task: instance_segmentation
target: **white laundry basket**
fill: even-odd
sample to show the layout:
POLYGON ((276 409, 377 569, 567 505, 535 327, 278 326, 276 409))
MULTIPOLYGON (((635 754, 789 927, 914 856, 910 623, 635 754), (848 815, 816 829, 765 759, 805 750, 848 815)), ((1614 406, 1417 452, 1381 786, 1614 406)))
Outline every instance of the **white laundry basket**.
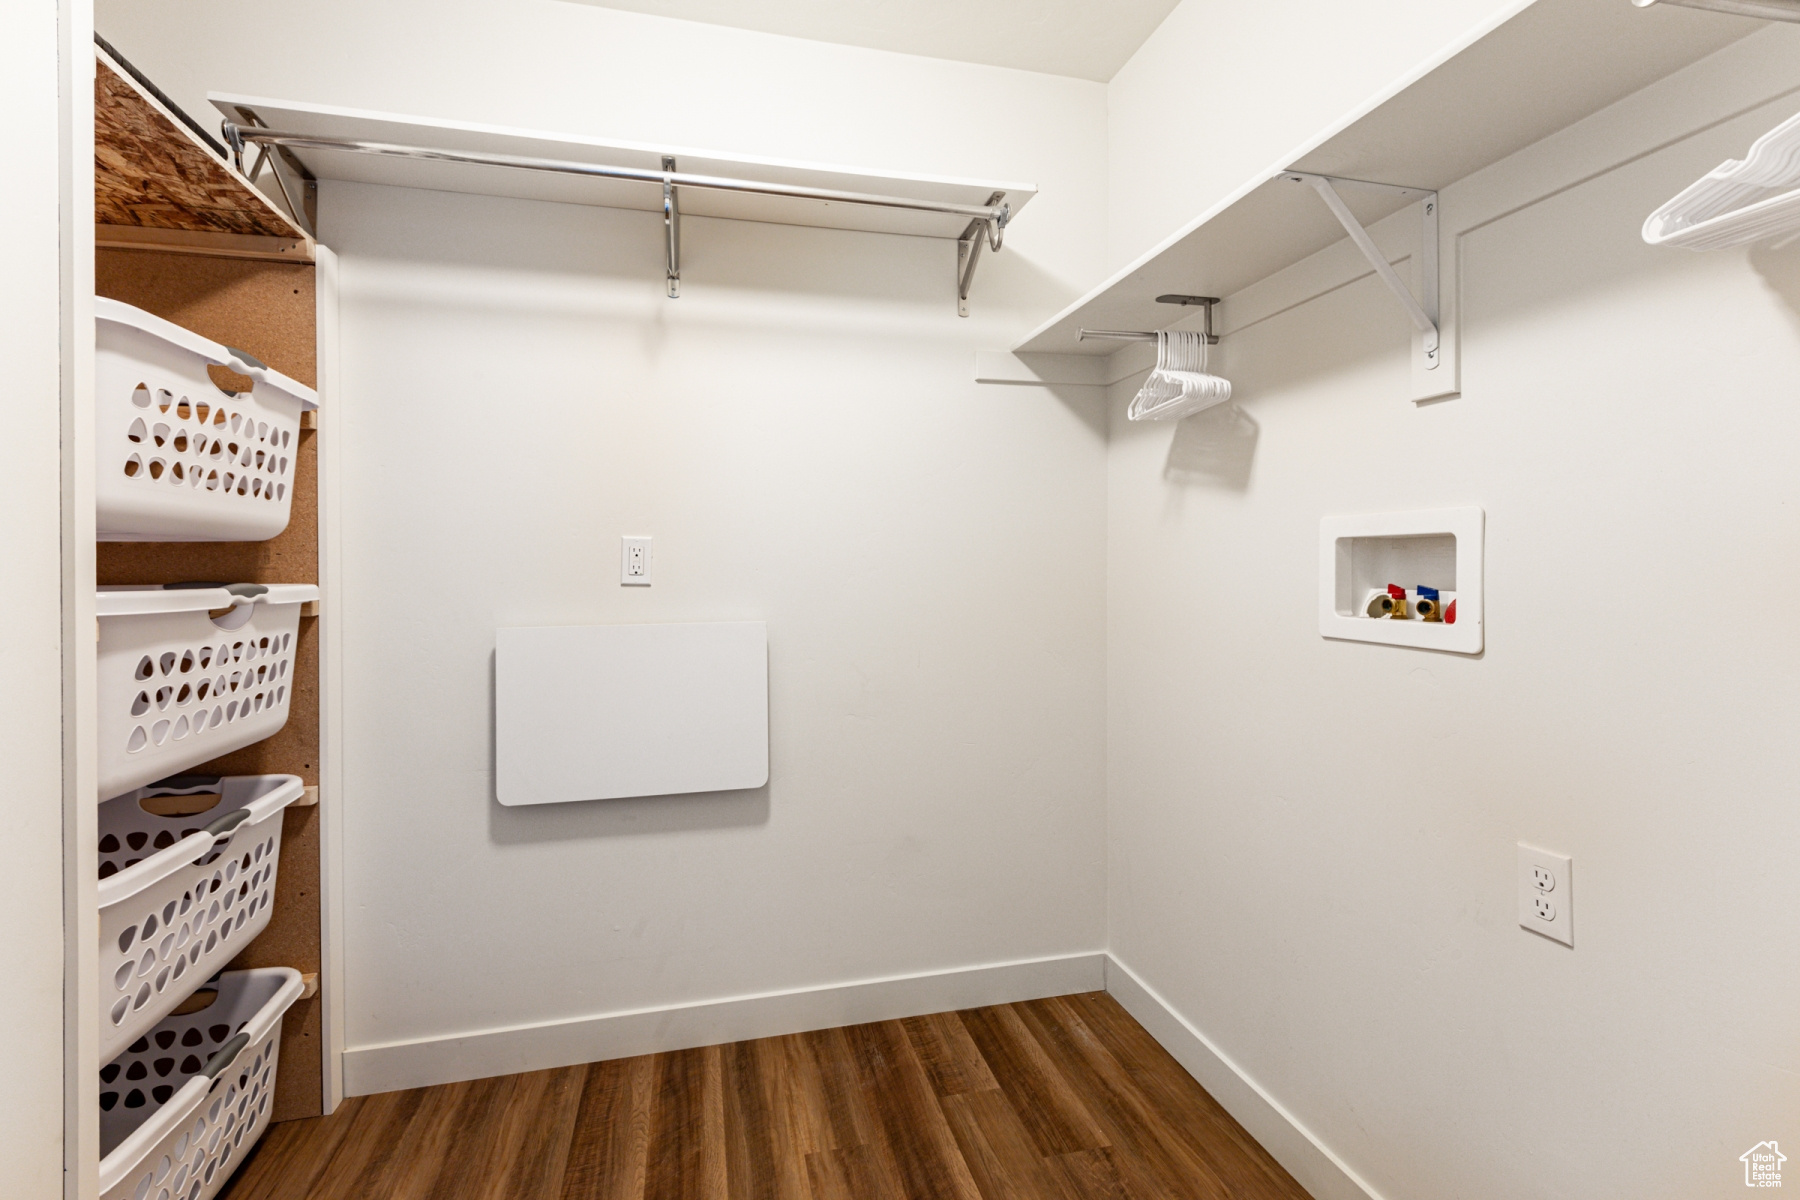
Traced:
POLYGON ((108 1061, 152 1027, 227 964, 269 922, 281 845, 282 811, 304 793, 303 780, 290 774, 222 777, 183 776, 112 799, 99 806, 100 1058, 108 1061), (153 797, 216 797, 210 808, 187 816, 162 816, 145 810, 143 802, 153 797))
POLYGON ((304 988, 298 971, 279 967, 222 973, 207 986, 217 991, 207 1008, 169 1017, 101 1070, 99 1187, 101 1200, 206 1200, 216 1194, 267 1127, 276 1074, 282 1016, 304 988))
POLYGON ((317 392, 248 356, 125 303, 96 298, 96 345, 97 539, 103 541, 261 541, 280 535, 289 520, 301 412, 317 407, 317 392), (253 380, 251 392, 236 394, 222 390, 208 377, 208 364, 226 367, 253 380))
POLYGON ((319 597, 316 585, 211 585, 99 589, 98 685, 99 797, 110 798, 276 734, 286 722, 291 702, 300 606, 319 597))

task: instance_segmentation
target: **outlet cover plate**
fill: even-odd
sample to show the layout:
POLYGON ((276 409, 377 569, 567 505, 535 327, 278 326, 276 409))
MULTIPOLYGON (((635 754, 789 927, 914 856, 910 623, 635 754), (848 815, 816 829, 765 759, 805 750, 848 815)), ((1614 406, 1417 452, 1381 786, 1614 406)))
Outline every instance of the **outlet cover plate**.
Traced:
POLYGON ((653 539, 649 536, 638 536, 626 535, 621 538, 621 586, 650 586, 653 563, 653 539))
POLYGON ((1518 843, 1518 860, 1519 923, 1525 929, 1572 947, 1572 874, 1570 857, 1518 843))

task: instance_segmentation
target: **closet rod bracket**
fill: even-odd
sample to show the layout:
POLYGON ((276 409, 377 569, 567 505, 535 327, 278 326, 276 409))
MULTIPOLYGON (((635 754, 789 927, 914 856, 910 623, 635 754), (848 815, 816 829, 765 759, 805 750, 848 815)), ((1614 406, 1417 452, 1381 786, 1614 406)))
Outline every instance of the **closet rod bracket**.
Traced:
POLYGON ((1181 294, 1166 294, 1155 297, 1157 303, 1185 306, 1204 306, 1204 340, 1209 345, 1217 345, 1220 337, 1215 334, 1213 323, 1215 306, 1221 301, 1216 297, 1181 294))
POLYGON ((662 168, 665 173, 663 181, 663 211, 666 245, 666 270, 667 294, 669 298, 680 298, 680 214, 677 190, 673 177, 677 170, 675 157, 666 155, 661 158, 662 168))
POLYGON ((982 252, 984 240, 996 253, 1001 249, 1005 228, 1010 216, 1010 206, 1003 203, 1005 192, 996 190, 987 200, 987 207, 996 209, 997 215, 991 218, 979 217, 972 220, 959 237, 957 243, 958 256, 956 285, 958 316, 965 317, 969 316, 968 299, 977 263, 982 252))
POLYGON ((1312 186, 1407 313, 1421 337, 1421 350, 1425 369, 1435 369, 1440 363, 1439 198, 1435 190, 1376 183, 1296 171, 1283 172, 1280 178, 1312 186), (1341 183, 1370 188, 1422 201, 1422 242, 1419 262, 1422 297, 1416 299, 1336 190, 1341 183))
MULTIPOLYGON (((286 146, 257 142, 257 157, 247 171, 244 160, 246 140, 242 128, 227 120, 221 127, 235 169, 254 186, 266 166, 271 172, 291 220, 310 237, 317 238, 317 208, 318 186, 316 177, 286 146)), ((253 129, 267 128, 266 124, 254 110, 237 105, 236 112, 253 129)))

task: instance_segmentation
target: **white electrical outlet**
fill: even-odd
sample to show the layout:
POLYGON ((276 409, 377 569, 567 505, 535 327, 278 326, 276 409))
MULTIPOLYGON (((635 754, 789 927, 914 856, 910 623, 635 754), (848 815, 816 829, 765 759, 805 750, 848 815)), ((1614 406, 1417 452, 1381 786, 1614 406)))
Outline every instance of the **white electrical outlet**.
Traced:
POLYGON ((652 538, 648 536, 623 536, 622 541, 621 584, 625 586, 649 586, 651 582, 652 552, 652 538))
POLYGON ((1571 861, 1569 857, 1518 843, 1519 906, 1519 922, 1522 927, 1572 947, 1572 906, 1571 861))

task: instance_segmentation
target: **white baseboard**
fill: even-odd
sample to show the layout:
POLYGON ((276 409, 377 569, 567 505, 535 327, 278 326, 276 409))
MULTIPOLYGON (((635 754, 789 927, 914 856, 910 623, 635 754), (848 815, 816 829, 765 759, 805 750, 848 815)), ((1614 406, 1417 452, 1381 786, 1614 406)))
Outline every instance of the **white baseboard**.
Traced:
POLYGON ((1130 969, 1108 954, 1106 965, 1106 990, 1317 1200, 1383 1200, 1380 1194, 1349 1167, 1130 969))
POLYGON ((345 1094, 361 1095, 854 1024, 1104 989, 1107 977, 1105 954, 1097 952, 722 999, 418 1040, 348 1048, 343 1055, 345 1094))
POLYGON ((343 1059, 345 1094, 361 1095, 924 1014, 1105 989, 1318 1200, 1383 1200, 1377 1193, 1131 970, 1105 953, 1098 952, 768 993, 347 1049, 343 1059))

